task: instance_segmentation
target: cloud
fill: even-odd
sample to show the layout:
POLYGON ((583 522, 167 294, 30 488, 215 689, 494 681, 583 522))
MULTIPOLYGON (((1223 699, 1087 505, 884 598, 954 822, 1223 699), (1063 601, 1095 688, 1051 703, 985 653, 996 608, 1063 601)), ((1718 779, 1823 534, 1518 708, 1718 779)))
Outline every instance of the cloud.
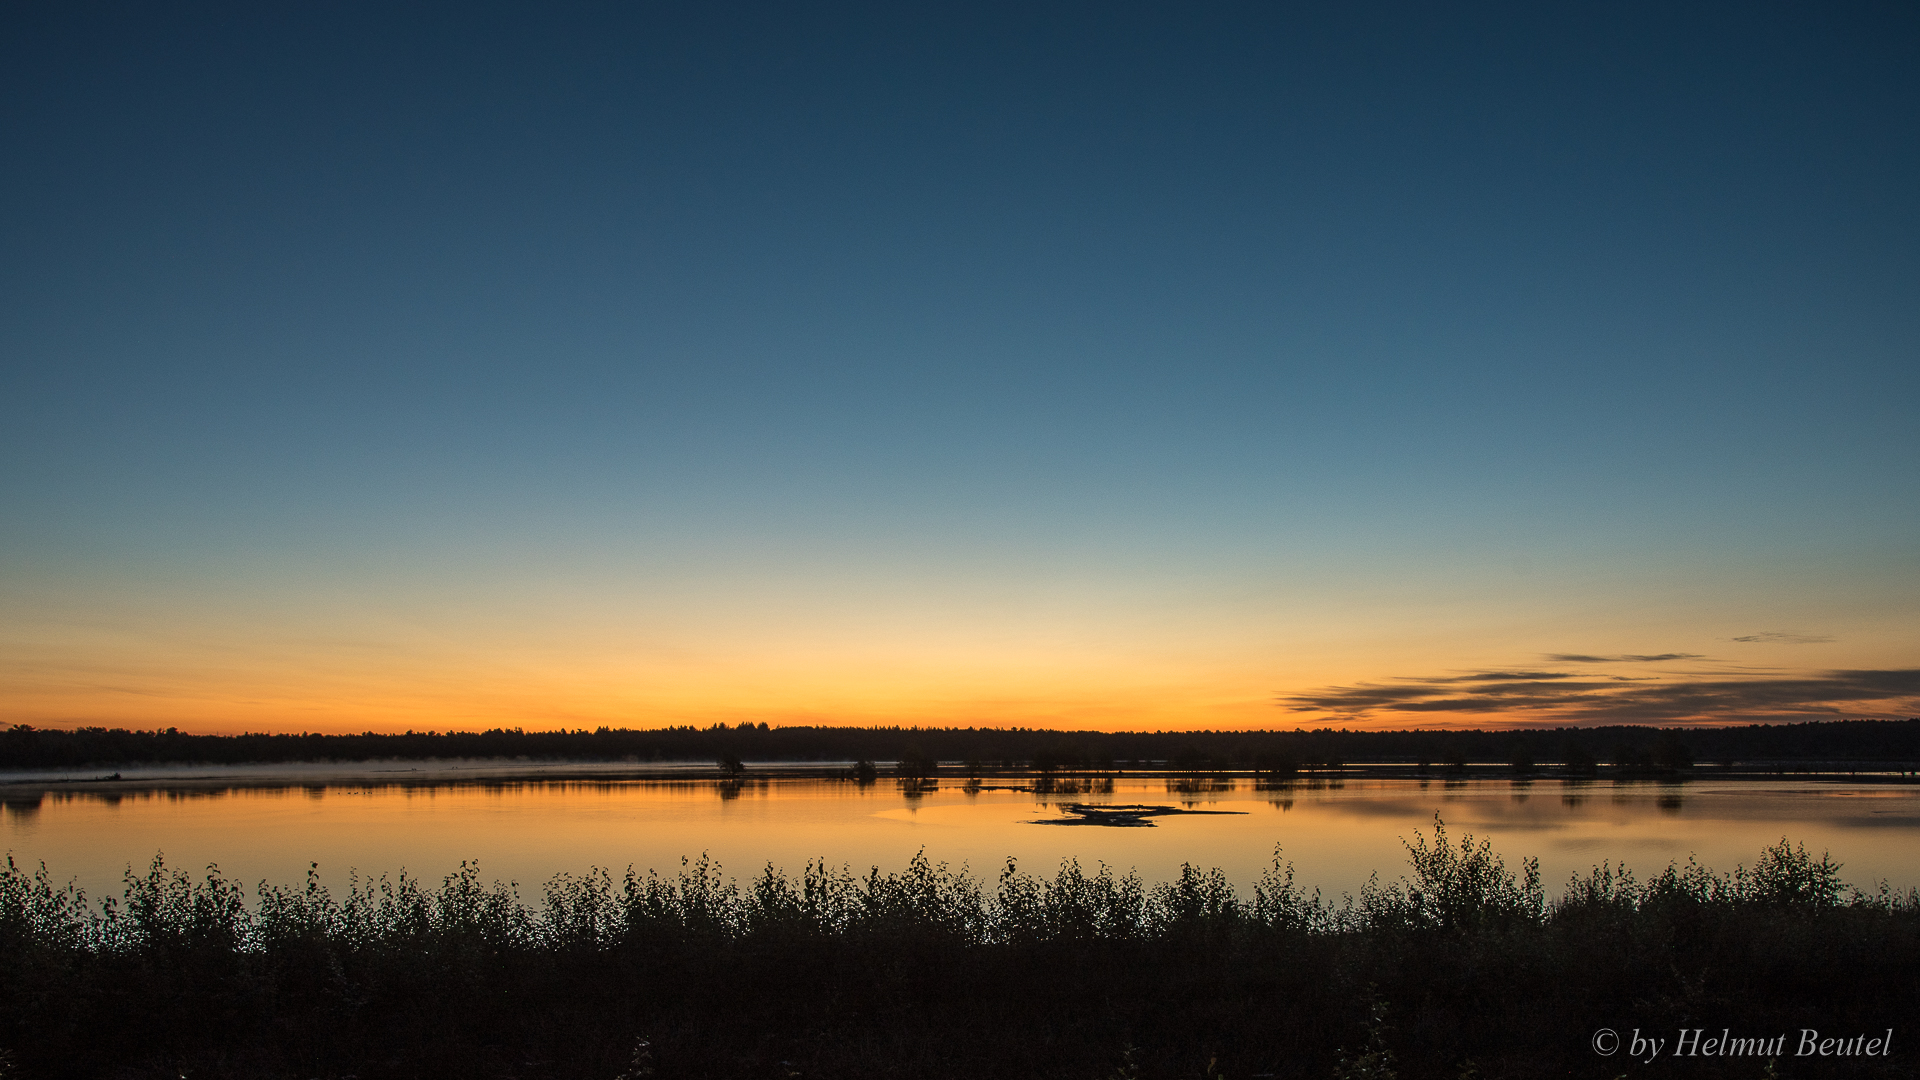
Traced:
POLYGON ((1702 654, 1665 653, 1661 654, 1625 654, 1605 656, 1582 654, 1549 654, 1548 658, 1560 663, 1612 663, 1635 662, 1655 662, 1704 659, 1702 654))
POLYGON ((1778 632, 1762 632, 1733 638, 1734 642, 1751 643, 1802 644, 1830 643, 1836 639, 1826 636, 1798 634, 1778 632))
POLYGON ((1872 712, 1909 715, 1920 709, 1920 673, 1920 669, 1835 670, 1802 677, 1746 676, 1712 679, 1679 676, 1623 681, 1613 677, 1590 681, 1556 673, 1487 672, 1480 675, 1394 679, 1394 685, 1338 686, 1280 698, 1278 703, 1295 711, 1320 711, 1357 719, 1374 714, 1529 714, 1536 719, 1571 723, 1755 721, 1872 712), (1889 707, 1878 710, 1863 708, 1876 702, 1889 707))
POLYGON ((1470 674, 1434 679, 1418 679, 1412 680, 1424 683, 1439 682, 1488 682, 1550 680, 1573 678, 1572 674, 1549 672, 1496 672, 1471 673, 1470 674))

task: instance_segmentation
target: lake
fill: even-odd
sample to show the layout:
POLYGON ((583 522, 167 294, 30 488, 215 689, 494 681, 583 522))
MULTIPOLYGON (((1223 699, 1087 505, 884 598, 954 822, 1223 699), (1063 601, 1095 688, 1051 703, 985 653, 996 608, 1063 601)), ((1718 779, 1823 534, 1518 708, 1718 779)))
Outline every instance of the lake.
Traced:
POLYGON ((1551 897, 1572 873, 1609 859, 1647 876, 1690 855, 1715 870, 1730 870, 1784 837, 1833 854, 1849 884, 1920 888, 1920 787, 1901 784, 1696 779, 1685 782, 1471 779, 1303 781, 1268 790, 1247 779, 1186 781, 1122 776, 1094 792, 1038 794, 1007 778, 972 792, 953 779, 920 793, 887 778, 870 785, 805 776, 732 782, 686 777, 608 778, 608 765, 499 768, 433 762, 265 771, 144 770, 115 783, 24 783, 17 773, 0 790, 0 844, 25 866, 44 861, 57 881, 74 880, 94 898, 118 893, 122 874, 164 853, 168 865, 198 870, 210 863, 243 882, 297 883, 313 861, 336 889, 349 877, 398 872, 436 880, 466 860, 477 860, 485 878, 514 881, 530 899, 551 875, 597 867, 673 872, 684 858, 708 854, 743 883, 770 862, 794 874, 811 858, 855 869, 898 870, 917 850, 991 881, 1010 856, 1029 872, 1050 873, 1066 858, 1165 881, 1185 863, 1223 869, 1244 894, 1279 844, 1304 883, 1334 896, 1359 889, 1373 871, 1388 881, 1406 872, 1401 838, 1429 828, 1438 812, 1451 832, 1488 837, 1512 867, 1524 856, 1539 857, 1551 897), (1146 818, 1139 827, 1064 826, 1036 821, 1087 820, 1066 810, 1073 805, 1214 811, 1146 818))

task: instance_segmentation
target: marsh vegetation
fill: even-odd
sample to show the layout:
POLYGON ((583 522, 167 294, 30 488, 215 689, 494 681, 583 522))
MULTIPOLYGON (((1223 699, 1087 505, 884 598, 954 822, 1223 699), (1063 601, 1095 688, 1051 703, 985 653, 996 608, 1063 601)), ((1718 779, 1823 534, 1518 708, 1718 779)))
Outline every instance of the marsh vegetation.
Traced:
MULTIPOLYGON (((1920 897, 1846 888, 1833 861, 1784 841, 1729 874, 1690 864, 1643 877, 1603 864, 1550 898, 1532 859, 1512 868, 1484 842, 1451 838, 1439 821, 1407 843, 1408 874, 1333 901, 1300 888, 1280 855, 1247 896, 1218 872, 1189 867, 1165 883, 1067 863, 1045 876, 1008 864, 992 882, 915 857, 902 872, 858 874, 813 862, 791 876, 771 866, 741 884, 703 857, 667 874, 597 870, 554 878, 528 896, 466 864, 435 884, 410 877, 356 879, 337 896, 319 881, 245 889, 213 868, 192 875, 160 861, 127 876, 121 896, 96 902, 10 861, 0 873, 0 1039, 17 1076, 478 1077, 787 1076, 1042 1077, 1616 1076, 1634 1066, 1593 1054, 1593 1030, 1731 1025, 1756 1030, 1876 1031, 1899 1024, 1920 984, 1920 897)), ((1780 1075, 1908 1075, 1904 1055, 1870 1061, 1781 1061, 1780 1075)), ((1728 1059, 1685 1063, 1688 1077, 1760 1077, 1761 1063, 1728 1059)))

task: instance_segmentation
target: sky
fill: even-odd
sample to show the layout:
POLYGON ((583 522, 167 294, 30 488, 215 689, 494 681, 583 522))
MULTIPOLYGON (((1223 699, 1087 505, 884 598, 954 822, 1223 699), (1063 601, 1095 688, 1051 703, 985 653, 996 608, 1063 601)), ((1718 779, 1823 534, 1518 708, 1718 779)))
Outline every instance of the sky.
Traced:
POLYGON ((232 732, 634 727, 742 722, 1154 729, 1716 723, 1920 715, 1920 14, 1910 5, 715 4, 8 4, 0 20, 0 723, 232 732))

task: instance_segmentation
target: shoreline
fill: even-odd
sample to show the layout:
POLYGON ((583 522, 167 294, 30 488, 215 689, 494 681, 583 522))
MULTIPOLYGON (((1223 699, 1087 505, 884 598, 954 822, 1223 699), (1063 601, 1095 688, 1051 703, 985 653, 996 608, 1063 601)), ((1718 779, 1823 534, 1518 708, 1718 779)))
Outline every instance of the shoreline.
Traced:
POLYGON ((959 763, 944 763, 931 778, 888 775, 899 763, 881 761, 877 778, 856 779, 853 761, 746 762, 738 773, 708 762, 527 761, 491 759, 393 759, 372 761, 189 765, 169 763, 105 765, 91 768, 0 771, 0 798, 54 792, 120 792, 138 790, 360 786, 449 786, 544 783, 686 783, 751 785, 760 782, 802 780, 903 784, 922 790, 1027 790, 1042 795, 1088 792, 1092 785, 1122 781, 1248 785, 1257 790, 1317 789, 1358 780, 1395 780, 1445 784, 1502 781, 1515 785, 1657 784, 1678 786, 1701 781, 1856 783, 1907 785, 1920 783, 1920 770, 1908 762, 1771 761, 1697 765, 1683 771, 1607 765, 1575 773, 1550 764, 1529 772, 1515 772, 1510 765, 1481 764, 1436 768, 1403 763, 1375 763, 1304 769, 1283 776, 1252 769, 1189 770, 1160 767, 1042 772, 1030 769, 978 769, 967 775, 959 763))

